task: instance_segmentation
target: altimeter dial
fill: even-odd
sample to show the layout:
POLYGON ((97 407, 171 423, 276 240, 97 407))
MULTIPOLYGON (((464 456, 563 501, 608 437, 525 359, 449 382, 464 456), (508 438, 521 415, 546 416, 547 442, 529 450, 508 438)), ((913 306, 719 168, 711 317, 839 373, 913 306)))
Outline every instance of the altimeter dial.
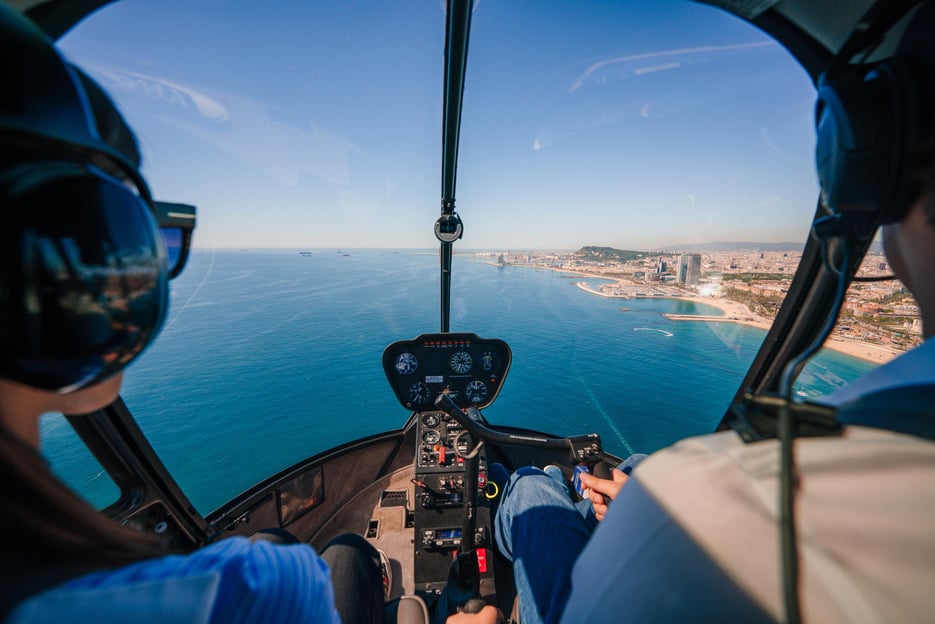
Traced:
POLYGON ((466 397, 473 403, 482 403, 487 397, 488 391, 486 386, 483 382, 475 380, 471 382, 466 386, 465 393, 466 397))
POLYGON ((473 362, 470 354, 465 351, 457 351, 451 356, 449 364, 451 368, 455 373, 462 374, 468 373, 471 369, 473 362))

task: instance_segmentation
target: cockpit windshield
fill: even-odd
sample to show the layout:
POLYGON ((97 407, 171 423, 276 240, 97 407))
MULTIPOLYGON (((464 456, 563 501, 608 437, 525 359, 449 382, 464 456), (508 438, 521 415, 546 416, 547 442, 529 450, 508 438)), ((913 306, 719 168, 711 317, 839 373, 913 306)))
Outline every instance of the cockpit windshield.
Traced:
MULTIPOLYGON (((750 364, 800 260, 819 189, 814 171, 813 87, 807 74, 780 45, 748 24, 707 5, 675 1, 538 3, 484 0, 475 1, 462 115, 456 210, 464 222, 464 237, 454 244, 450 330, 505 340, 513 351, 510 378, 485 414, 489 421, 544 431, 596 431, 612 453, 648 452, 716 427, 750 364)), ((173 282, 170 315, 161 337, 127 373, 122 396, 174 477, 203 514, 296 461, 351 440, 401 426, 408 415, 382 376, 381 355, 387 344, 438 330, 439 260, 433 225, 439 213, 445 3, 388 2, 322 3, 275 1, 222 5, 174 0, 124 0, 89 17, 60 42, 63 51, 111 93, 139 136, 147 179, 157 199, 198 205, 193 251, 184 273, 173 282)), ((798 388, 807 397, 825 393, 874 365, 844 354, 824 356, 798 388)), ((86 471, 77 461, 55 467, 67 477, 86 471)), ((92 489, 85 493, 99 505, 111 502, 92 489)))

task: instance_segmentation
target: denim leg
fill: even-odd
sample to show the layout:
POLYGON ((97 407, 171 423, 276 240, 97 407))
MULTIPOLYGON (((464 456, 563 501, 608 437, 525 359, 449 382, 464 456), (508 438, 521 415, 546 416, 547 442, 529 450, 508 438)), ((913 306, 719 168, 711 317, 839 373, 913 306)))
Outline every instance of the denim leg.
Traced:
POLYGON ((379 624, 384 621, 383 583, 380 568, 380 557, 375 548, 360 535, 352 534, 342 534, 331 541, 319 555, 328 564, 334 592, 335 607, 343 622, 364 624, 368 623, 379 624))
MULTIPOLYGON (((575 506, 584 519, 589 531, 593 532, 597 525, 598 521, 593 511, 593 507, 590 500, 586 498, 574 503, 575 506)), ((570 498, 571 496, 571 491, 563 472, 558 467, 549 465, 544 468, 544 472, 558 483, 570 498)))
POLYGON ((526 624, 558 622, 570 593, 570 577, 575 560, 588 541, 590 532, 582 516, 572 502, 565 485, 537 468, 528 467, 517 470, 511 477, 502 496, 496 516, 496 538, 500 551, 512 561, 516 588, 519 595, 522 621, 526 624))

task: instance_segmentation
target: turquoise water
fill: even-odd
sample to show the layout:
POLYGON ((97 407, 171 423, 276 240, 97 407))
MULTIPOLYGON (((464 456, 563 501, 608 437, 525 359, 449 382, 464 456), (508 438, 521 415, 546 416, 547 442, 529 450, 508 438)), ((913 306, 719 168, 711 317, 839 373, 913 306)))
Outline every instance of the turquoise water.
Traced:
MULTIPOLYGON (((438 262, 436 252, 316 250, 310 257, 291 251, 250 251, 195 252, 183 276, 173 283, 172 305, 166 326, 158 340, 126 373, 123 396, 153 445, 198 510, 205 514, 255 483, 290 464, 354 438, 399 427, 410 414, 393 398, 381 368, 381 353, 388 344, 439 328, 438 262)), ((731 323, 673 322, 661 313, 719 314, 713 308, 684 301, 660 299, 608 299, 589 294, 576 287, 577 276, 526 267, 497 268, 463 255, 454 257, 451 330, 505 339, 513 349, 513 365, 498 400, 484 412, 490 422, 524 426, 559 434, 599 432, 608 451, 623 455, 634 451, 651 452, 686 436, 709 432, 717 425, 766 333, 731 323)), ((59 417, 44 422, 45 450, 54 468, 98 506, 115 499, 114 487, 74 441, 59 417)), ((872 365, 837 354, 823 355, 803 374, 802 392, 820 395, 868 370, 872 365)))

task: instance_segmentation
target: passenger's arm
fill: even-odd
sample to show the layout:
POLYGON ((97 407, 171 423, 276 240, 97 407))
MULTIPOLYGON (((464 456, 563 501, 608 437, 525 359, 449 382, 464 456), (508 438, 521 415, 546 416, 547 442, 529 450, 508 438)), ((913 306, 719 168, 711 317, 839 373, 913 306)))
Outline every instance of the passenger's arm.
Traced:
POLYGON ((611 500, 615 499, 623 486, 629 478, 628 476, 618 469, 614 468, 611 474, 612 480, 601 479, 589 474, 584 473, 579 476, 584 486, 590 490, 589 496, 592 503, 595 515, 598 521, 602 521, 608 510, 608 504, 605 503, 604 496, 606 496, 611 500))

